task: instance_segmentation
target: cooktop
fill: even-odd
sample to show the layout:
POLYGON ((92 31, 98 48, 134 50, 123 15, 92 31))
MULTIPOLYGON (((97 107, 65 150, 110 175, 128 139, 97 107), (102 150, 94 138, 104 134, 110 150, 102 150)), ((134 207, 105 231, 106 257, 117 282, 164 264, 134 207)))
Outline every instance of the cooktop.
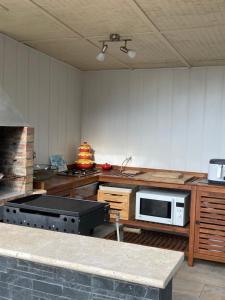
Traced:
POLYGON ((57 196, 45 195, 32 195, 26 197, 8 202, 3 206, 3 222, 22 226, 26 226, 43 229, 68 233, 91 235, 96 226, 108 223, 109 219, 109 203, 103 203, 87 200, 81 200, 74 198, 69 198, 57 196))
POLYGON ((74 169, 76 168, 68 170, 67 171, 59 172, 58 175, 66 176, 83 177, 92 175, 97 174, 101 172, 100 170, 95 168, 89 169, 74 169))
POLYGON ((34 195, 19 199, 17 199, 7 203, 7 206, 11 206, 35 211, 50 212, 60 214, 77 215, 81 215, 89 213, 105 205, 103 203, 87 200, 72 199, 58 196, 44 195, 34 195))

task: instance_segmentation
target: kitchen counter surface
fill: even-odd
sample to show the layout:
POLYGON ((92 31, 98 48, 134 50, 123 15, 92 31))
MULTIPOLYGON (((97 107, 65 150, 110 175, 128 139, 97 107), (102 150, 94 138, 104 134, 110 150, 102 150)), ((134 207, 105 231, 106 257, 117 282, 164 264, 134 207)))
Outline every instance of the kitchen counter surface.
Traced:
MULTIPOLYGON (((75 188, 84 185, 96 182, 112 182, 124 184, 130 184, 146 186, 157 186, 166 188, 171 186, 171 184, 176 188, 181 189, 188 189, 190 190, 194 183, 191 181, 184 184, 169 183, 159 182, 153 181, 140 180, 140 179, 130 176, 123 176, 120 174, 118 169, 113 169, 109 171, 101 171, 100 173, 96 174, 90 176, 82 177, 63 176, 57 175, 43 182, 43 188, 48 191, 68 186, 75 188)), ((37 188, 41 188, 41 182, 36 182, 34 186, 37 188)), ((140 169, 142 173, 148 172, 149 170, 140 169)), ((193 173, 195 176, 197 174, 193 173)), ((136 168, 137 170, 140 168, 136 168)))
POLYGON ((45 230, 0 223, 0 255, 12 257, 49 265, 56 266, 115 279, 127 281, 159 288, 165 288, 183 262, 183 253, 179 252, 137 245, 96 238, 50 231, 45 230))

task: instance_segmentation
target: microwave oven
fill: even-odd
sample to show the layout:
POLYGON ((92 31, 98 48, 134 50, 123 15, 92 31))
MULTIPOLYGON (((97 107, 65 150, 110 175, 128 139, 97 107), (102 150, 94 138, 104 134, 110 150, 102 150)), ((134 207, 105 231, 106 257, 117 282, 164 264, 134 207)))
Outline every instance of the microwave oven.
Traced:
POLYGON ((170 191, 164 190, 150 189, 141 190, 136 193, 136 204, 135 219, 140 220, 154 222, 173 225, 180 226, 185 226, 189 222, 190 202, 190 193, 188 192, 170 191))

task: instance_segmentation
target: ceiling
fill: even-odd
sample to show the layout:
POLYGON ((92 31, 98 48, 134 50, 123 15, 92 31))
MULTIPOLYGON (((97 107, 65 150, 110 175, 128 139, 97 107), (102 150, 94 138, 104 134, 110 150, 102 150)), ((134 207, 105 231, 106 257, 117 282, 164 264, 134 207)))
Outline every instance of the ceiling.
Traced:
POLYGON ((155 68, 166 67, 184 67, 218 65, 225 65, 225 0, 0 0, 0 31, 17 40, 58 59, 68 63, 82 70, 121 69, 155 68), (98 62, 95 58, 101 47, 99 40, 107 39, 110 33, 118 33, 123 37, 132 39, 128 46, 137 52, 135 59, 129 59, 126 54, 122 53, 119 49, 120 44, 116 43, 110 44, 105 62, 98 62))

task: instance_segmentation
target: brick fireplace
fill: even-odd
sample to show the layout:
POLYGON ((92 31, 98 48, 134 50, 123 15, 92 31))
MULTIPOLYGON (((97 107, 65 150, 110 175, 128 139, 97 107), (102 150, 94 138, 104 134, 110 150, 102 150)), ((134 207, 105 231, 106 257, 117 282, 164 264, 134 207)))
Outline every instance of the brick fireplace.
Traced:
POLYGON ((0 197, 1 205, 4 201, 4 199, 22 194, 28 193, 33 190, 33 152, 34 136, 34 132, 33 128, 27 127, 18 127, 0 126, 0 171, 4 176, 0 181, 0 197))

